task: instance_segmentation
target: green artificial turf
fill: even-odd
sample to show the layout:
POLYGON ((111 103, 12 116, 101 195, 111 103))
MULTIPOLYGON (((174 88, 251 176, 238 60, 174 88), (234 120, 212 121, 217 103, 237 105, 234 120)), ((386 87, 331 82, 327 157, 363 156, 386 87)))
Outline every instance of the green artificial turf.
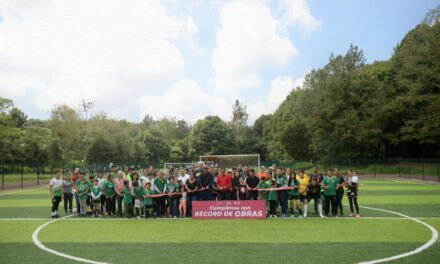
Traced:
MULTIPOLYGON (((50 224, 40 232, 39 238, 45 246, 71 255, 94 260, 115 263, 286 263, 298 262, 303 263, 353 263, 387 257, 413 250, 430 239, 432 233, 424 226, 393 214, 361 208, 362 219, 347 218, 317 218, 311 204, 309 211, 310 218, 302 219, 231 220, 202 220, 140 219, 128 220, 116 218, 105 218, 93 220, 74 217, 59 220, 50 224)), ((26 220, 26 218, 49 218, 51 202, 46 189, 20 191, 16 193, 0 193, 0 258, 2 263, 78 263, 42 251, 33 244, 31 237, 36 228, 49 220, 26 220), (23 220, 11 219, 6 218, 23 218, 23 220)), ((413 217, 440 217, 440 185, 390 180, 363 180, 359 192, 359 201, 360 205, 400 212, 413 217)), ((440 246, 437 241, 434 246, 416 255, 395 261, 391 263, 437 263, 440 258, 440 246)), ((440 219, 421 219, 425 222, 440 230, 440 219)), ((349 212, 348 206, 344 206, 345 214, 349 212)), ((349 204, 345 196, 343 203, 349 204)), ((60 210, 63 217, 62 203, 60 210)))

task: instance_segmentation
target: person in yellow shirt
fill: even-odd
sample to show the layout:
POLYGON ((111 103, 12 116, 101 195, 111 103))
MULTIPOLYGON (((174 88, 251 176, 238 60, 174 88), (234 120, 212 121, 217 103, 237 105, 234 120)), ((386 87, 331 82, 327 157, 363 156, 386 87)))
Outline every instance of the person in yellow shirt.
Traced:
POLYGON ((304 170, 298 170, 297 176, 298 175, 297 179, 299 183, 298 194, 299 192, 299 199, 297 199, 297 205, 299 213, 299 218, 303 218, 303 208, 304 206, 304 211, 308 211, 307 210, 308 205, 306 197, 307 193, 307 186, 309 183, 309 178, 305 176, 304 170))

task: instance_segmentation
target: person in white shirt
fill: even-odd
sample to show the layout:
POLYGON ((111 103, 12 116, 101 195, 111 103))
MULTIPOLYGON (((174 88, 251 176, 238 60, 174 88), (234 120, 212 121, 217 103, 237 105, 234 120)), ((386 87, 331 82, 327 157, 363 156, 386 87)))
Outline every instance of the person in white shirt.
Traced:
POLYGON ((348 172, 347 183, 346 188, 347 186, 347 195, 349 202, 351 214, 349 216, 355 217, 358 218, 360 217, 359 211, 358 200, 357 202, 358 194, 359 178, 356 173, 356 172, 349 168, 348 172), (356 214, 354 214, 353 205, 353 203, 356 209, 356 214))
POLYGON ((178 182, 181 182, 182 184, 182 185, 186 183, 186 181, 191 177, 185 172, 186 171, 182 168, 181 167, 179 171, 178 182))
POLYGON ((52 202, 51 217, 54 218, 59 218, 58 210, 59 204, 60 203, 62 199, 63 187, 63 182, 61 178, 61 172, 60 170, 56 170, 55 178, 50 179, 49 189, 51 197, 52 202))

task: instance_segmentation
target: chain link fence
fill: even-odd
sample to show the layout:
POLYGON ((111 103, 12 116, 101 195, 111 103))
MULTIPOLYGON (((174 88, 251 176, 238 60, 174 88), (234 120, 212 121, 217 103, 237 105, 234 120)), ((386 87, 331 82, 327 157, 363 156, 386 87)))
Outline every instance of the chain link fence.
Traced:
MULTIPOLYGON (((353 169, 360 175, 365 178, 394 178, 411 179, 436 182, 440 182, 440 159, 413 159, 379 160, 366 160, 351 160, 326 163, 298 162, 280 162, 264 161, 260 163, 267 168, 275 164, 279 167, 288 167, 294 169, 303 169, 310 173, 313 169, 313 165, 317 165, 322 173, 331 168, 337 169, 344 175, 348 169, 353 169)), ((72 175, 75 168, 79 168, 85 171, 89 174, 95 174, 101 172, 105 173, 111 171, 111 163, 107 164, 77 164, 73 163, 60 166, 55 166, 44 164, 28 164, 21 163, 17 164, 12 164, 0 165, 0 170, 1 190, 31 187, 42 185, 47 185, 52 177, 55 170, 60 169, 64 176, 69 170, 72 175)), ((140 170, 152 166, 158 169, 162 169, 164 164, 136 163, 127 164, 121 165, 118 164, 120 170, 124 166, 129 166, 136 170, 140 170)))

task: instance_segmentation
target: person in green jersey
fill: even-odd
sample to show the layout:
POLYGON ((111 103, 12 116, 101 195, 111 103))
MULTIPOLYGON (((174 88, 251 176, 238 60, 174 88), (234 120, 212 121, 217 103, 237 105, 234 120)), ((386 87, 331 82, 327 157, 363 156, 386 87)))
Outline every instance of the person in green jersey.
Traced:
MULTIPOLYGON (((258 195, 260 200, 265 200, 266 210, 266 214, 267 214, 269 210, 268 195, 268 191, 260 190, 258 195)), ((266 189, 270 188, 270 185, 268 181, 267 183, 266 176, 265 178, 264 176, 260 178, 260 181, 257 186, 257 189, 266 189)))
POLYGON ((49 189, 51 197, 52 204, 51 215, 52 218, 59 218, 58 210, 59 204, 62 200, 63 186, 63 182, 61 178, 61 172, 60 170, 56 170, 55 177, 50 180, 49 189))
POLYGON ((93 210, 92 213, 92 217, 96 217, 100 216, 98 212, 99 212, 99 209, 101 201, 102 190, 100 186, 99 185, 99 180, 95 178, 93 187, 91 189, 90 194, 91 192, 93 210))
POLYGON ((141 215, 143 215, 143 205, 142 201, 143 197, 143 189, 140 185, 140 182, 138 181, 134 181, 133 184, 133 191, 135 199, 134 204, 135 211, 135 215, 137 218, 141 218, 141 215))
POLYGON ((332 216, 336 216, 337 214, 336 197, 336 192, 337 186, 339 183, 339 178, 335 177, 333 169, 329 169, 326 176, 323 181, 324 197, 325 195, 324 206, 324 212, 325 216, 329 216, 330 206, 331 205, 332 216))
POLYGON ((115 185, 113 181, 113 177, 110 173, 107 180, 104 184, 104 186, 103 191, 106 198, 106 212, 108 216, 114 216, 116 213, 116 206, 115 201, 116 203, 115 185))
POLYGON ((79 171, 79 178, 76 183, 77 189, 78 198, 80 203, 80 214, 81 216, 85 216, 87 211, 87 204, 88 194, 90 190, 90 185, 89 181, 85 178, 85 172, 81 171, 80 173, 79 171))
MULTIPOLYGON (((288 204, 288 197, 287 190, 279 190, 281 191, 277 191, 278 197, 278 201, 280 205, 281 209, 281 217, 286 217, 288 204)), ((281 168, 277 168, 276 173, 276 179, 275 177, 277 187, 286 187, 288 186, 288 182, 287 177, 283 172, 281 168)))
POLYGON ((133 193, 128 180, 125 180, 124 183, 123 194, 124 212, 124 213, 127 218, 131 218, 133 215, 133 193))
POLYGON ((129 181, 130 183, 132 180, 129 167, 128 166, 124 166, 123 175, 124 179, 129 181))
MULTIPOLYGON (((169 181, 164 177, 164 173, 160 170, 157 174, 157 179, 156 177, 153 181, 155 190, 155 194, 164 194, 165 192, 165 184, 169 181)), ((154 198, 154 201, 155 209, 157 217, 163 217, 165 213, 165 207, 166 197, 164 196, 161 196, 154 198)))
POLYGON ((175 177, 171 175, 168 179, 169 182, 165 184, 165 191, 168 195, 168 203, 170 211, 169 217, 177 218, 178 212, 178 202, 179 198, 176 194, 175 196, 174 193, 179 192, 179 186, 177 182, 175 182, 175 177))
POLYGON ((143 201, 145 214, 145 218, 147 219, 153 216, 153 200, 150 196, 154 194, 154 192, 151 188, 151 182, 147 182, 145 186, 145 189, 143 189, 143 201))
MULTIPOLYGON (((275 218, 277 217, 276 213, 277 201, 277 191, 275 190, 270 190, 268 193, 269 212, 270 216, 270 217, 275 218)), ((273 178, 269 180, 270 189, 271 188, 276 188, 276 182, 273 178)))
POLYGON ((287 191, 288 195, 289 205, 289 209, 291 216, 289 217, 294 218, 294 214, 295 212, 294 208, 296 203, 298 203, 299 199, 299 194, 298 189, 299 183, 297 179, 296 174, 289 168, 287 168, 286 173, 286 174, 288 178, 288 186, 293 188, 295 189, 290 189, 287 191))

